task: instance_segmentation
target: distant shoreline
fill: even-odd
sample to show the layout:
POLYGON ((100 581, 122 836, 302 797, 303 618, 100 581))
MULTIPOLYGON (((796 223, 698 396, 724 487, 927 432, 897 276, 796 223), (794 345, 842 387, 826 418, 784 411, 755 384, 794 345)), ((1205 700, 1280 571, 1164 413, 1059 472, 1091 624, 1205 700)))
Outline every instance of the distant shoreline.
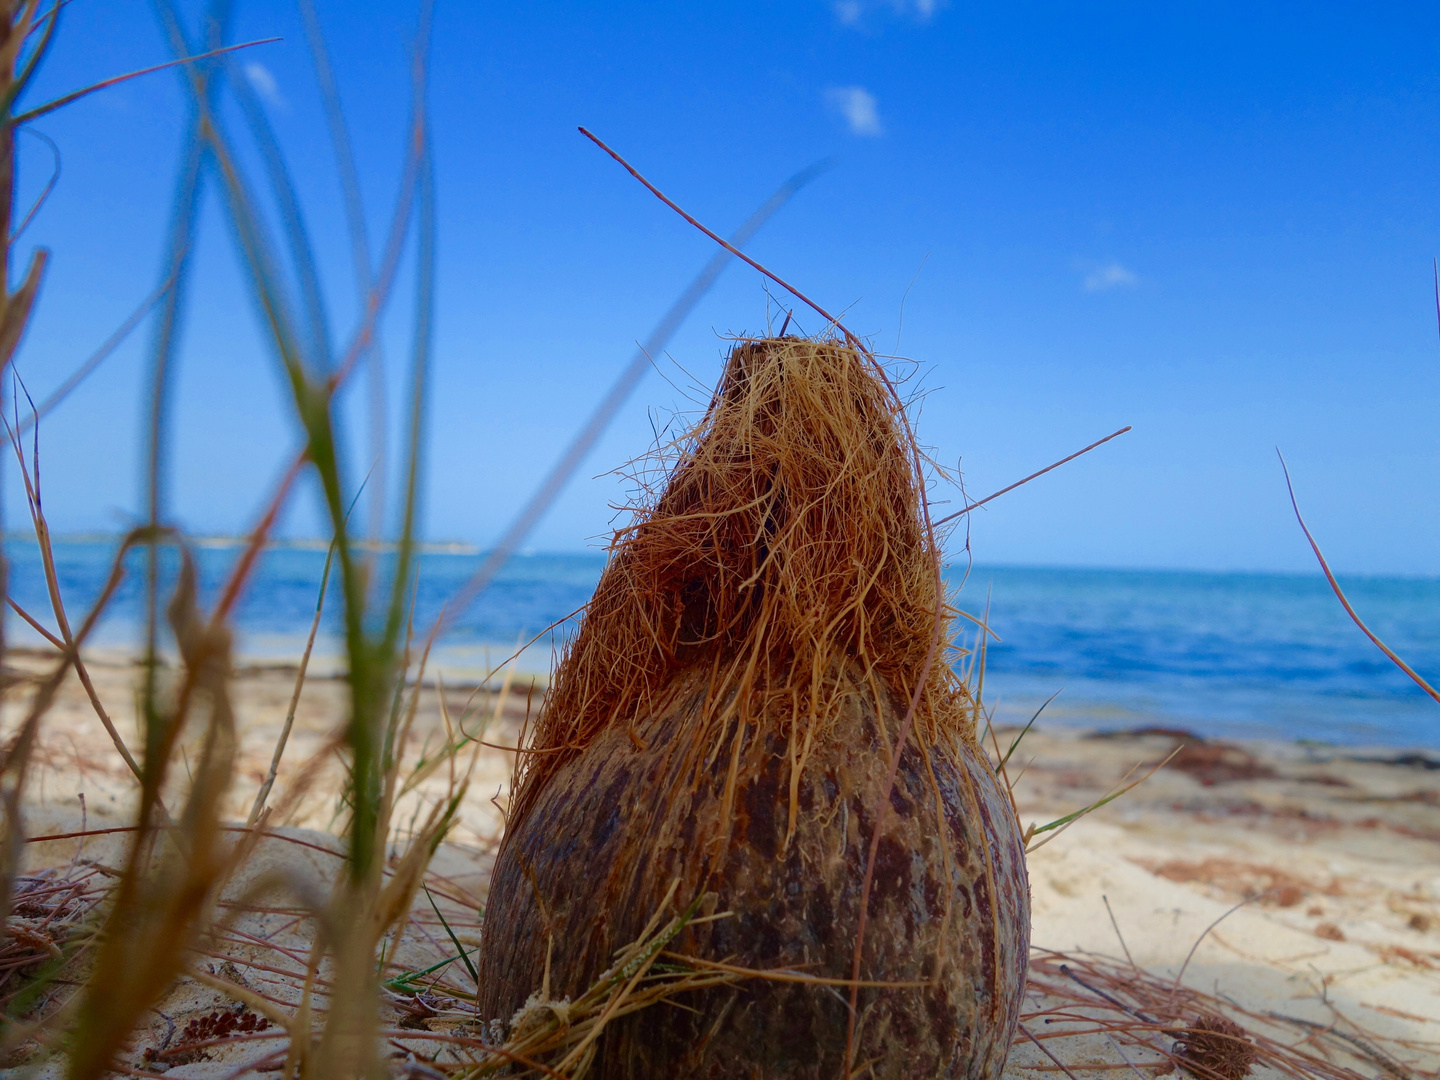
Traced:
MULTIPOLYGON (((414 546, 419 554, 443 554, 477 556, 484 553, 485 549, 470 543, 455 540, 421 541, 414 546)), ((327 551, 330 545, 329 539, 317 538, 273 538, 264 544, 265 550, 327 551)), ((187 536, 187 541, 197 547, 220 550, 241 548, 249 544, 249 536, 187 536)), ((114 543, 124 534, 92 532, 51 536, 52 543, 114 543)), ((392 541, 375 541, 360 539, 352 541, 352 548, 368 552, 393 553, 398 549, 398 544, 392 541)), ((5 531, 0 537, 5 542, 23 542, 35 539, 31 531, 5 531)))
MULTIPOLYGON (((1184 566, 1041 563, 978 561, 969 567, 958 557, 949 564, 947 572, 951 578, 980 577, 994 573, 1012 573, 1073 575, 1115 575, 1138 579, 1203 577, 1217 580, 1250 579, 1272 579, 1318 583, 1329 592, 1317 568, 1197 567, 1184 566)), ((1429 584, 1440 582, 1440 572, 1409 570, 1336 570, 1342 582, 1429 584)), ((418 553, 476 557, 488 554, 492 548, 456 538, 418 542, 418 553)), ((605 558, 607 549, 601 544, 582 548, 527 548, 513 557, 605 558)), ((114 544, 125 532, 86 531, 51 535, 53 544, 114 544)), ((266 542, 265 550, 327 551, 329 538, 303 537, 299 538, 275 538, 266 542)), ((184 538, 198 548, 222 550, 238 549, 248 544, 248 536, 224 535, 191 535, 184 538)), ((394 541, 352 540, 353 549, 393 554, 397 546, 394 541)), ((0 542, 34 543, 34 533, 26 529, 14 529, 0 532, 0 542)))

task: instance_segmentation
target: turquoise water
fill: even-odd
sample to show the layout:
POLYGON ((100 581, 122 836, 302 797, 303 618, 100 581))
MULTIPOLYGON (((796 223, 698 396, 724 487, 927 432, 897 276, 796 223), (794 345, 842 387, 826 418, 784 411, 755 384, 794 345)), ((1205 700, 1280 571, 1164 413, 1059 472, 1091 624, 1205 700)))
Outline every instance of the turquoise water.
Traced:
MULTIPOLYGON (((962 594, 962 608, 981 614, 990 590, 989 626, 1001 640, 988 647, 986 697, 1006 720, 1026 719, 1050 693, 1061 692, 1052 708, 1058 718, 1104 728, 1159 723, 1207 734, 1429 747, 1440 746, 1440 707, 1389 662, 1348 619, 1322 577, 1300 575, 1017 568, 973 570, 962 594)), ((1341 580, 1348 597, 1370 627, 1421 674, 1440 678, 1440 579, 1361 577, 1341 580)))
MULTIPOLYGON (((997 567, 973 569, 961 594, 961 607, 987 617, 995 637, 988 646, 985 695, 1003 722, 1023 721, 1047 697, 1060 690, 1044 721, 1097 727, 1182 726, 1198 733, 1419 747, 1440 747, 1440 709, 1360 635, 1319 576, 997 567)), ((604 564, 601 554, 516 556, 474 607, 460 615, 447 641, 451 658, 483 649, 496 659, 585 604, 604 564)), ((242 652, 296 656, 311 621, 324 558, 323 550, 267 550, 236 616, 242 652)), ((1440 579, 1361 577, 1343 581, 1352 602, 1376 632, 1423 674, 1440 678, 1440 579)), ((98 593, 109 567, 114 545, 95 541, 56 543, 57 570, 73 623, 98 593)), ((480 563, 480 555, 429 554, 422 556, 415 625, 425 627, 480 563)), ((96 635, 100 645, 134 642, 141 598, 138 558, 96 635)), ((18 602, 37 615, 50 609, 34 544, 6 543, 12 566, 12 590, 18 602)), ((232 548, 202 548, 198 553, 202 595, 212 600, 238 552, 232 548)), ((554 639, 544 637, 528 656, 532 668, 547 665, 554 639)), ((328 601, 325 625, 332 649, 338 605, 328 601)), ((7 625, 16 637, 35 636, 12 615, 7 625)))

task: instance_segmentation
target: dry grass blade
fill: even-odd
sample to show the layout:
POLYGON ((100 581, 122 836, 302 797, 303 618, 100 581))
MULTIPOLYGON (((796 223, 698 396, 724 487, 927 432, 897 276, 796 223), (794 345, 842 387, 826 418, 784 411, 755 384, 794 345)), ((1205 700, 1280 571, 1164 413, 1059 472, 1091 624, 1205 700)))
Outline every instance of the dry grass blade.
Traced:
MULTIPOLYGON (((539 991, 509 1022, 509 1036, 492 1061, 477 1075, 486 1075, 513 1059, 535 1062, 552 1059, 538 1070, 545 1075, 581 1077, 593 1058, 595 1044, 610 1022, 688 992, 743 981, 751 973, 725 970, 695 970, 682 958, 676 958, 679 965, 652 976, 651 971, 668 944, 693 922, 704 899, 700 897, 661 925, 662 912, 657 912, 645 933, 618 954, 612 967, 602 974, 588 990, 574 1002, 549 1000, 539 991)), ((673 899, 678 881, 672 885, 667 902, 673 899)))
POLYGON ((1218 917, 1205 928, 1192 945, 1175 978, 1172 989, 1177 991, 1181 985, 1184 975, 1200 944, 1219 924, 1241 908, 1264 898, 1275 890, 1271 889, 1244 899, 1227 910, 1218 917))
POLYGON ((786 202, 829 166, 825 161, 801 171, 782 184, 740 227, 720 252, 716 253, 660 320, 541 484, 479 568, 454 596, 449 609, 451 618, 460 616, 483 592, 522 543, 585 458, 656 357, 664 351, 671 338, 698 303, 703 299, 732 258, 786 202))
POLYGON ((1364 622, 1353 608, 1336 579, 1302 516, 1287 467, 1283 458, 1277 450, 1285 477, 1288 492, 1296 518, 1333 592, 1352 621, 1379 650, 1435 701, 1440 702, 1440 692, 1414 670, 1379 638, 1364 622))
MULTIPOLYGON (((898 416, 906 448, 912 457, 916 476, 925 476, 924 456, 910 426, 903 404, 889 375, 861 340, 832 315, 792 285, 718 236, 660 191, 621 156, 582 126, 579 131, 607 153, 649 191, 694 227, 808 306, 844 335, 844 340, 870 363, 899 408, 898 416)), ((898 765, 901 750, 907 745, 922 691, 930 678, 945 627, 942 570, 938 545, 927 499, 922 499, 920 505, 925 535, 932 551, 935 603, 932 609, 930 643, 912 690, 891 761, 898 765)), ((861 894, 860 924, 855 943, 852 978, 857 985, 851 994, 849 1027, 846 1039, 846 1071, 852 1066, 859 973, 868 917, 868 900, 873 882, 879 839, 896 778, 893 767, 887 791, 880 793, 875 806, 877 820, 871 834, 861 894)))
POLYGON ((70 93, 15 116, 12 123, 17 126, 30 122, 94 93, 144 75, 181 65, 194 63, 257 45, 279 42, 282 38, 266 38, 220 48, 141 69, 107 79, 70 93))
POLYGON ((582 126, 578 128, 579 132, 594 143, 661 201, 685 220, 731 254, 743 261, 794 296, 821 316, 828 326, 836 327, 845 334, 847 342, 856 347, 863 349, 863 345, 832 315, 790 284, 708 228, 666 196, 619 154, 591 132, 582 126))
POLYGON ((1127 944, 1121 931, 1110 904, 1106 895, 1102 894, 1102 900, 1115 933, 1125 955, 1127 961, 1134 967, 1134 962, 1127 944))
MULTIPOLYGON (((397 797, 403 797, 414 791, 444 765, 449 765, 453 771, 455 761, 460 751, 468 745, 472 748, 471 772, 475 768, 474 754, 482 746, 491 746, 481 738, 488 726, 498 723, 503 713, 515 672, 515 658, 512 657, 506 668, 506 673, 496 697, 491 715, 488 720, 483 720, 474 732, 466 732, 464 726, 467 716, 462 716, 458 724, 451 721, 443 681, 438 678, 436 688, 442 720, 446 728, 445 743, 432 753, 425 747, 401 787, 397 797)), ((499 747, 508 750, 518 749, 513 747, 499 747)))
POLYGON ((8 920, 13 886, 20 869, 20 857, 24 836, 22 805, 32 756, 42 719, 52 705, 59 688, 81 648, 122 582, 124 575, 123 559, 131 547, 149 539, 150 530, 136 530, 125 538, 114 557, 110 572, 100 595, 68 646, 49 673, 36 686, 19 728, 0 752, 0 811, 3 815, 3 828, 0 832, 0 920, 8 920))
POLYGON ((48 642, 55 647, 62 650, 66 648, 65 643, 53 634, 11 597, 7 596, 6 600, 9 606, 29 625, 48 642))
POLYGON ((161 737, 148 742, 136 834, 106 922, 92 973, 78 1009, 69 1054, 69 1075, 75 1080, 103 1075, 140 1017, 183 970, 187 946, 204 927, 216 893, 247 846, 224 844, 218 810, 230 783, 235 744, 234 720, 229 697, 229 633, 208 627, 195 606, 195 571, 187 552, 169 616, 184 665, 184 679, 162 724, 161 737), (196 700, 203 695, 207 713, 201 755, 194 768, 189 792, 173 830, 157 831, 155 816, 172 756, 172 746, 186 724, 196 700))
MULTIPOLYGON (((35 448, 28 468, 19 436, 6 421, 5 427, 18 460, 34 531, 42 562, 44 578, 61 639, 58 644, 70 654, 72 664, 93 708, 123 761, 137 778, 141 778, 141 770, 101 701, 90 676, 82 660, 68 621, 60 589, 49 528, 42 508, 38 451, 38 430, 35 437, 35 448)), ((36 621, 25 615, 26 620, 54 643, 56 639, 43 629, 36 621)))
POLYGON ((1036 1046, 1062 1071, 1072 1080, 1077 1080, 1074 1073, 1063 1062, 1038 1039, 1037 1039, 1022 1022, 1018 1027, 1019 1033, 1036 1046))
POLYGON ((1132 426, 1128 425, 1053 463, 981 499, 967 505, 961 509, 936 521, 937 526, 958 518, 1006 494, 1132 430, 1132 426))
POLYGON ((19 225, 15 227, 10 238, 12 244, 24 233, 51 195, 59 178, 61 169, 59 147, 50 137, 34 129, 24 129, 28 134, 43 141, 52 152, 52 171, 41 191, 34 200, 19 225))
POLYGON ((252 826, 259 820, 276 779, 281 761, 293 726, 315 641, 323 613, 324 600, 328 584, 334 553, 333 543, 327 551, 314 615, 297 671, 295 684, 283 724, 281 733, 277 740, 269 769, 253 804, 247 823, 252 826))
POLYGON ((38 405, 32 414, 21 419, 16 433, 22 435, 56 408, 111 355, 162 300, 174 285, 175 277, 173 272, 136 307, 126 319, 84 362, 38 405))
POLYGON ((6 297, 0 322, 0 371, 8 367, 29 320, 30 313, 48 262, 49 254, 45 249, 37 249, 33 254, 25 277, 19 289, 6 297))

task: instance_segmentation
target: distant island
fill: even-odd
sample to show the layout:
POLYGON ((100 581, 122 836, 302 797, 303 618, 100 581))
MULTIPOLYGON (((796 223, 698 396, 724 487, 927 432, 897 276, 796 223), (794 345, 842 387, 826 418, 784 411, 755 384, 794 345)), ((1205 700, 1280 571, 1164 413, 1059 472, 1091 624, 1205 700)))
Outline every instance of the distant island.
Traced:
MULTIPOLYGON (((418 542, 415 549, 422 554, 437 554, 475 556, 482 554, 484 549, 476 545, 456 540, 418 542)), ((267 550, 287 550, 326 551, 331 543, 327 538, 273 538, 264 545, 267 550)), ((249 536, 186 536, 188 542, 199 548, 212 549, 240 548, 248 544, 249 536)), ((52 541, 57 544, 76 543, 112 543, 118 541, 120 533, 87 532, 53 536, 52 541)), ((377 541, 358 539, 351 542, 354 549, 370 552, 393 553, 398 545, 392 541, 377 541)), ((0 534, 5 542, 32 542, 35 534, 27 530, 12 530, 0 534)))

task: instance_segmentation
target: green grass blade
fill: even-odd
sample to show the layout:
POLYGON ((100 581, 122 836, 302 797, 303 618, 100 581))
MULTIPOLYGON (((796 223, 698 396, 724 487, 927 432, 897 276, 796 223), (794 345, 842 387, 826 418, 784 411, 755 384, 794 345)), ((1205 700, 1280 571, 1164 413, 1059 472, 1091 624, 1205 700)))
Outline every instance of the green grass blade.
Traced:
POLYGON ((435 289, 435 239, 436 233, 433 172, 427 147, 422 168, 419 205, 419 255, 417 261, 417 308, 412 349, 412 375, 407 444, 403 517, 396 555, 391 599, 385 635, 385 647, 393 650, 401 628, 414 557, 415 532, 422 471, 423 443, 432 342, 435 289))
POLYGON ((328 373, 332 362, 329 325, 310 238, 302 207, 270 122, 249 84, 244 78, 231 78, 230 86, 246 118, 251 135, 259 149, 271 190, 279 209, 290 257, 300 288, 301 306, 308 324, 304 338, 308 344, 311 371, 328 373))
POLYGON ((1125 784, 1125 779, 1135 771, 1133 767, 1121 781, 1122 786, 1093 803, 1079 810, 1041 826, 1032 826, 1026 835, 1026 854, 1030 853, 1054 837, 1050 837, 1033 847, 1029 845, 1030 839, 1043 833, 1053 832, 1057 835, 1072 823, 1115 800, 1142 784, 1168 763, 1186 744, 1182 743, 1147 773, 1135 781, 1125 784))
POLYGON ((435 973, 451 965, 458 960, 464 959, 464 953, 441 960, 423 969, 405 972, 382 983, 386 988, 403 993, 410 992, 415 982, 427 976, 435 973))
POLYGON ((460 955, 460 959, 464 962, 467 970, 478 987, 478 972, 470 960, 459 940, 440 911, 427 887, 422 885, 424 891, 431 906, 460 955))
MULTIPOLYGON (((145 429, 147 436, 146 470, 147 516, 153 538, 147 548, 145 583, 145 672, 142 701, 148 741, 157 736, 162 721, 157 699, 160 576, 158 535, 166 511, 164 463, 167 449, 165 442, 181 318, 185 305, 206 153, 202 136, 204 111, 217 97, 222 84, 209 62, 188 65, 195 99, 186 135, 184 160, 176 177, 165 270, 168 283, 151 346, 150 387, 145 429)), ((223 35, 229 4, 217 3, 211 6, 209 23, 215 42, 223 35)))
POLYGON ((1015 750, 1046 707, 1061 693, 1063 689, 1058 690, 1040 706, 1030 720, 1016 737, 1009 747, 996 768, 997 772, 1003 770, 1015 750))

